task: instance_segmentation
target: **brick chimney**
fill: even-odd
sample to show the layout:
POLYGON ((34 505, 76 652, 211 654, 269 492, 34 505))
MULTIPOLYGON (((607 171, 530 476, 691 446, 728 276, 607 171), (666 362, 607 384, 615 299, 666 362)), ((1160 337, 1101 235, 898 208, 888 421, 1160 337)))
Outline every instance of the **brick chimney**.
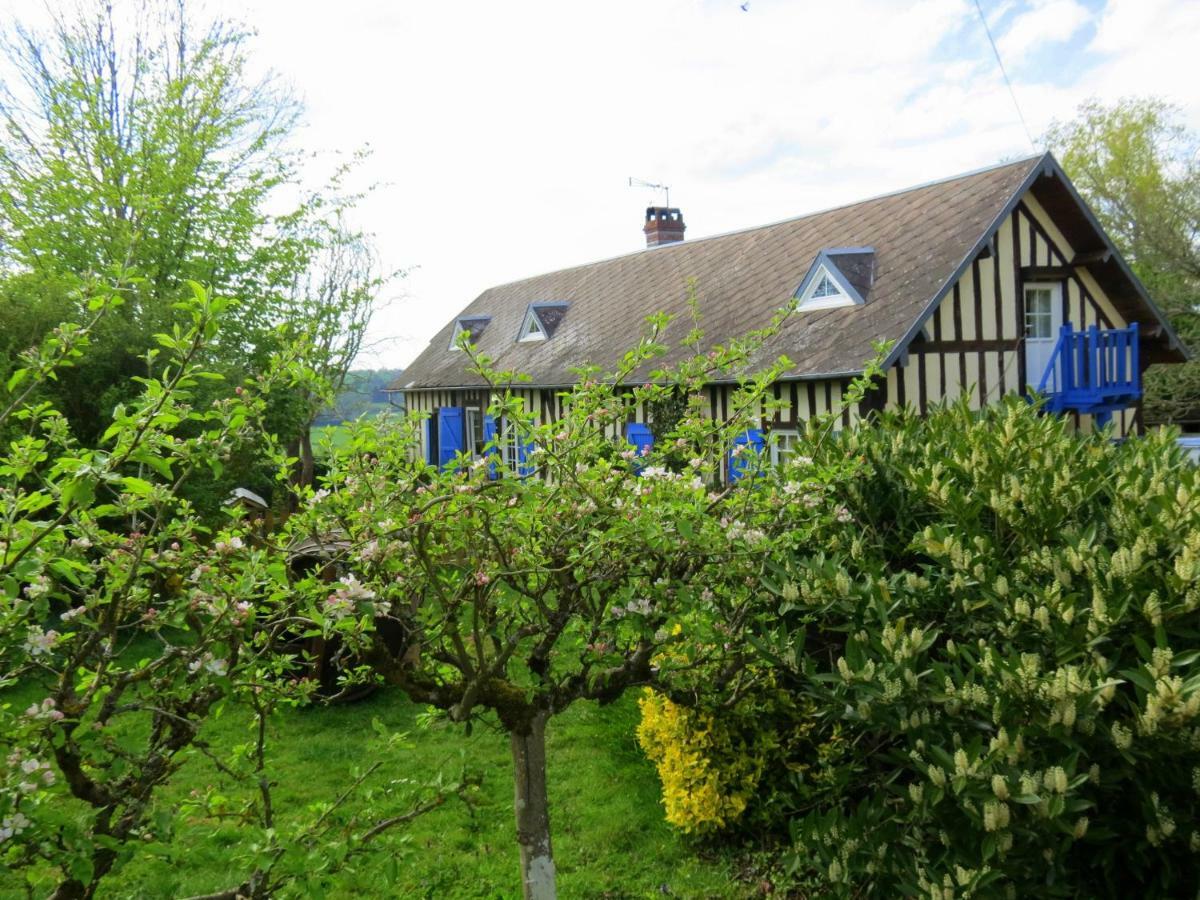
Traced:
POLYGON ((647 247, 683 241, 686 228, 679 208, 657 207, 648 207, 646 211, 646 218, 644 229, 647 247))

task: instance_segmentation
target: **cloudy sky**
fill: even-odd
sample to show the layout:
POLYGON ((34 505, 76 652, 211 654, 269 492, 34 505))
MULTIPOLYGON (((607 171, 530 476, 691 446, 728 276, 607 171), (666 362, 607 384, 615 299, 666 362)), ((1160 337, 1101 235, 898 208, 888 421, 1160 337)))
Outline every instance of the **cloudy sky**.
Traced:
MULTIPOLYGON (((332 153, 369 145, 374 153, 360 177, 382 184, 360 213, 388 266, 410 269, 390 306, 378 315, 364 365, 393 367, 408 363, 459 309, 491 284, 640 249, 644 206, 662 199, 651 190, 627 186, 629 176, 669 185, 672 204, 682 208, 691 238, 762 224, 1033 153, 971 0, 835 0, 749 0, 645 0, 462 2, 427 0, 208 0, 209 11, 239 18, 257 31, 255 65, 274 70, 293 85, 308 106, 302 146, 332 153)), ((1200 81, 1194 70, 1200 45, 1200 3, 1193 0, 980 0, 1035 140, 1053 120, 1068 118, 1087 97, 1158 95, 1180 106, 1187 125, 1200 130, 1200 81)))

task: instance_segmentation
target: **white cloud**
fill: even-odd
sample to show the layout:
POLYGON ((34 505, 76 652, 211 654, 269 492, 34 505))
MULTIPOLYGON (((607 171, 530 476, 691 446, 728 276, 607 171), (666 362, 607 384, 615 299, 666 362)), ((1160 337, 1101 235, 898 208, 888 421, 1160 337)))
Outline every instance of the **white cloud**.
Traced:
POLYGON ((1006 65, 1011 68, 1033 52, 1049 44, 1062 43, 1068 41, 1091 20, 1092 14, 1078 0, 1036 0, 1028 10, 1017 13, 1003 34, 997 37, 997 44, 1006 65))

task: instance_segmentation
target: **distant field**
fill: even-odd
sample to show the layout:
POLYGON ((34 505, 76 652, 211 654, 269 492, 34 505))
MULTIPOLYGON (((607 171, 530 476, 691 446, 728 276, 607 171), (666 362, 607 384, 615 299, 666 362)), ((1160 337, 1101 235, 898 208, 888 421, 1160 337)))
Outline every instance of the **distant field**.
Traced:
POLYGON ((325 455, 329 448, 336 450, 346 446, 349 440, 349 431, 345 425, 326 425, 312 428, 311 433, 312 444, 314 453, 318 458, 325 455))

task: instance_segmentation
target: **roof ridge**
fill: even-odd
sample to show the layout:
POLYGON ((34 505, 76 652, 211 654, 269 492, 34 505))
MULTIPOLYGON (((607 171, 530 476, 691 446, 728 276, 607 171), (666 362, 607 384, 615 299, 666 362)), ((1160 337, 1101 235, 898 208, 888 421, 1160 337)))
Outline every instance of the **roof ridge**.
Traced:
POLYGON ((1004 168, 1043 159, 1047 154, 1043 151, 1029 156, 998 163, 942 178, 936 179, 849 202, 842 203, 771 222, 731 230, 693 239, 657 245, 564 267, 487 286, 483 292, 518 284, 541 278, 653 252, 662 252, 677 248, 691 246, 718 239, 763 230, 844 209, 946 184, 955 181, 980 176, 1004 168))

